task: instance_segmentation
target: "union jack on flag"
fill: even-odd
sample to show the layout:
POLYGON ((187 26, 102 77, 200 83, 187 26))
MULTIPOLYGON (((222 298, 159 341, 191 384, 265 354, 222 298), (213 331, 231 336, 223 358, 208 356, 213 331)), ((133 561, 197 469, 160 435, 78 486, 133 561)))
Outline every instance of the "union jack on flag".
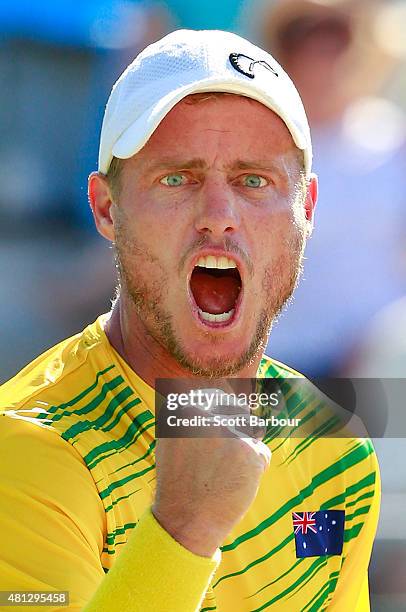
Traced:
POLYGON ((315 512, 304 512, 300 513, 292 512, 293 525, 295 534, 299 533, 307 534, 308 530, 312 531, 313 533, 317 533, 315 517, 314 519, 315 512))

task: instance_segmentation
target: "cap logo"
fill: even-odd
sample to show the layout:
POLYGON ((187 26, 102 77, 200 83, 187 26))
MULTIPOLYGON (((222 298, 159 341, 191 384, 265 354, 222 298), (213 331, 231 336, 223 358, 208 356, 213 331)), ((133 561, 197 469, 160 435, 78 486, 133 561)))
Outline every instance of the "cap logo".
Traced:
POLYGON ((252 79, 256 77, 255 76, 254 69, 256 65, 262 66, 273 73, 276 77, 279 74, 264 60, 256 60, 252 58, 241 53, 231 53, 229 56, 229 60, 234 69, 248 77, 252 79))

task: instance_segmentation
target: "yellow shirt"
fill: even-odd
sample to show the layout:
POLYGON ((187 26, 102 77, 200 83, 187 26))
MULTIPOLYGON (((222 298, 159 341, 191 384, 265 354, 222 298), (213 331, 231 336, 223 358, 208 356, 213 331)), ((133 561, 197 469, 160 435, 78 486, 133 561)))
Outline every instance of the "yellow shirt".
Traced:
MULTIPOLYGON (((377 460, 370 440, 349 438, 279 438, 270 436, 266 441, 272 451, 271 465, 263 477, 257 497, 248 512, 211 560, 193 554, 171 538, 150 513, 155 484, 154 390, 136 375, 112 348, 103 330, 103 316, 93 324, 40 356, 0 388, 0 526, 2 543, 0 553, 0 590, 70 591, 70 603, 66 608, 56 604, 46 609, 103 611, 172 612, 257 612, 270 609, 290 612, 323 610, 364 612, 369 610, 367 570, 378 518, 380 492, 377 460), (345 512, 343 549, 340 554, 297 557, 293 517, 324 510, 345 512)), ((258 371, 258 377, 295 377, 299 374, 265 356, 258 371)), ((303 399, 294 396, 292 414, 305 410, 303 399)))

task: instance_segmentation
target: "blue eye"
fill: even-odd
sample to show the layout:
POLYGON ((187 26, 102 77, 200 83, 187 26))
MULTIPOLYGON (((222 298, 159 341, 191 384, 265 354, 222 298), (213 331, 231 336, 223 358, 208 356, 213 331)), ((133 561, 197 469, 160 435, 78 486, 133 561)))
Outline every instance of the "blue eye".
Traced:
POLYGON ((263 187, 267 185, 267 180, 262 177, 258 175, 254 174, 250 174, 243 177, 243 182, 244 186, 252 188, 258 188, 263 187))
POLYGON ((173 173, 167 175, 161 179, 160 180, 161 183, 168 186, 173 187, 175 187, 180 186, 184 184, 186 180, 186 178, 183 174, 179 173, 173 173))

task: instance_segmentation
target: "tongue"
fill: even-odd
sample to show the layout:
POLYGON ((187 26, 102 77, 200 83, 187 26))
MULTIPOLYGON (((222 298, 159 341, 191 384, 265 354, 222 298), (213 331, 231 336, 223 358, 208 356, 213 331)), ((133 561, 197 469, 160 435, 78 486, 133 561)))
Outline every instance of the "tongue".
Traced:
POLYGON ((241 288, 239 280, 235 277, 226 275, 217 277, 203 271, 195 270, 192 275, 190 284, 194 298, 199 308, 203 311, 213 314, 221 314, 230 311, 234 306, 241 288))

